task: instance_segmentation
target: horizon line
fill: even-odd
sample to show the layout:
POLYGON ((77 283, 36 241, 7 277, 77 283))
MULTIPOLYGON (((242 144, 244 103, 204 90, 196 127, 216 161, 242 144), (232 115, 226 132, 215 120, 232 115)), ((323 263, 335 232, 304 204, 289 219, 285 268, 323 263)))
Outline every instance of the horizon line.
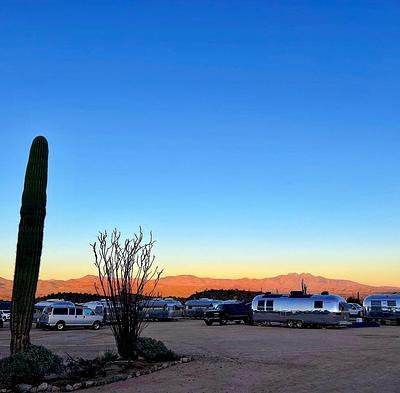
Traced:
MULTIPOLYGON (((389 285, 365 284, 361 282, 355 281, 349 279, 339 278, 333 278, 325 276, 319 275, 315 275, 311 273, 307 272, 288 272, 290 273, 276 275, 267 277, 268 276, 260 277, 248 277, 232 278, 222 277, 200 276, 193 274, 185 273, 173 275, 169 275, 160 277, 160 279, 187 276, 193 277, 201 279, 222 280, 229 280, 233 281, 246 280, 258 280, 271 279, 283 276, 295 275, 300 276, 308 275, 317 278, 321 278, 331 280, 341 281, 345 281, 353 283, 367 286, 371 287, 392 288, 400 288, 400 285, 389 285)), ((74 278, 39 278, 40 281, 61 281, 78 280, 82 279, 86 277, 94 277, 98 278, 98 276, 94 274, 87 274, 82 276, 74 278)), ((9 281, 13 281, 13 278, 8 278, 1 276, 0 277, 1 278, 9 281)))

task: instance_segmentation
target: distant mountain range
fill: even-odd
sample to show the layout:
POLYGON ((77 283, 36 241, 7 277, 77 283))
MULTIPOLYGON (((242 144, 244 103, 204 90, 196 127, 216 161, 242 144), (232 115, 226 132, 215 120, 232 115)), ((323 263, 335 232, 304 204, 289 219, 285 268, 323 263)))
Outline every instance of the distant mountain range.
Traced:
MULTIPOLYGON (((324 277, 312 275, 308 273, 290 273, 269 278, 255 279, 244 278, 238 279, 228 279, 206 278, 198 277, 191 275, 186 275, 168 276, 161 279, 158 285, 157 290, 159 296, 170 296, 187 297, 197 291, 202 291, 208 289, 238 289, 256 291, 266 291, 286 293, 292 290, 300 290, 302 279, 307 286, 309 293, 317 293, 323 291, 339 294, 345 297, 356 295, 359 291, 361 298, 371 293, 400 291, 400 287, 378 286, 374 286, 362 284, 348 280, 334 279, 329 279, 324 277)), ((95 284, 99 279, 93 275, 88 275, 78 279, 58 280, 53 279, 45 280, 39 280, 37 292, 37 296, 44 296, 51 293, 64 292, 95 293, 95 284)), ((0 277, 0 298, 5 300, 10 299, 12 290, 12 280, 5 279, 0 277)))

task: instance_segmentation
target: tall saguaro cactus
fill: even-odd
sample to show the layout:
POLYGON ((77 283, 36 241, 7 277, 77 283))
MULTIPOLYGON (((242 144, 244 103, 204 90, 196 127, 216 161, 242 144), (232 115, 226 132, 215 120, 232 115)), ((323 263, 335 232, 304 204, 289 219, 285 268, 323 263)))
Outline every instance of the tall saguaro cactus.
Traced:
POLYGON ((30 330, 32 325, 34 302, 38 279, 43 238, 44 223, 46 212, 46 196, 48 165, 48 146, 47 141, 43 136, 38 136, 33 141, 31 148, 25 176, 24 188, 20 213, 20 219, 13 286, 11 328, 11 340, 10 349, 12 354, 23 351, 30 345, 30 330))

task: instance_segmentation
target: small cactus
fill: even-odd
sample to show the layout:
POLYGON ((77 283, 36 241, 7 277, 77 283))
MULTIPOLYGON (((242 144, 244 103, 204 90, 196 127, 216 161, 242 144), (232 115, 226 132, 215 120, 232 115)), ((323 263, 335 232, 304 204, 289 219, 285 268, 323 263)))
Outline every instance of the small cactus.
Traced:
POLYGON ((32 323, 34 302, 38 279, 43 238, 44 223, 46 212, 46 196, 48 165, 48 147, 47 140, 41 136, 37 136, 32 143, 26 173, 20 213, 20 219, 13 286, 11 328, 11 340, 10 349, 12 354, 25 351, 31 343, 29 335, 32 323))

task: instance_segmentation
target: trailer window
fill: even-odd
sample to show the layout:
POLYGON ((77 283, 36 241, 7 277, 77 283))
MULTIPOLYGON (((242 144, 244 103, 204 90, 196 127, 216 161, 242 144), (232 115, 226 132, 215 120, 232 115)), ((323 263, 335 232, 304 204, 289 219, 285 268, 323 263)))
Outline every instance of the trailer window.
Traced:
POLYGON ((323 301, 314 301, 314 308, 318 309, 322 309, 323 307, 323 301))
POLYGON ((273 311, 273 300, 267 300, 266 303, 266 310, 269 311, 273 311))
POLYGON ((260 311, 264 311, 265 307, 265 300, 259 300, 257 306, 257 310, 260 311))
POLYGON ((53 311, 53 315, 68 315, 68 308, 54 308, 53 311))
POLYGON ((381 305, 381 301, 377 300, 372 300, 371 303, 371 307, 379 307, 380 309, 381 305))
POLYGON ((387 300, 387 306, 390 307, 396 307, 396 301, 394 300, 387 300))

